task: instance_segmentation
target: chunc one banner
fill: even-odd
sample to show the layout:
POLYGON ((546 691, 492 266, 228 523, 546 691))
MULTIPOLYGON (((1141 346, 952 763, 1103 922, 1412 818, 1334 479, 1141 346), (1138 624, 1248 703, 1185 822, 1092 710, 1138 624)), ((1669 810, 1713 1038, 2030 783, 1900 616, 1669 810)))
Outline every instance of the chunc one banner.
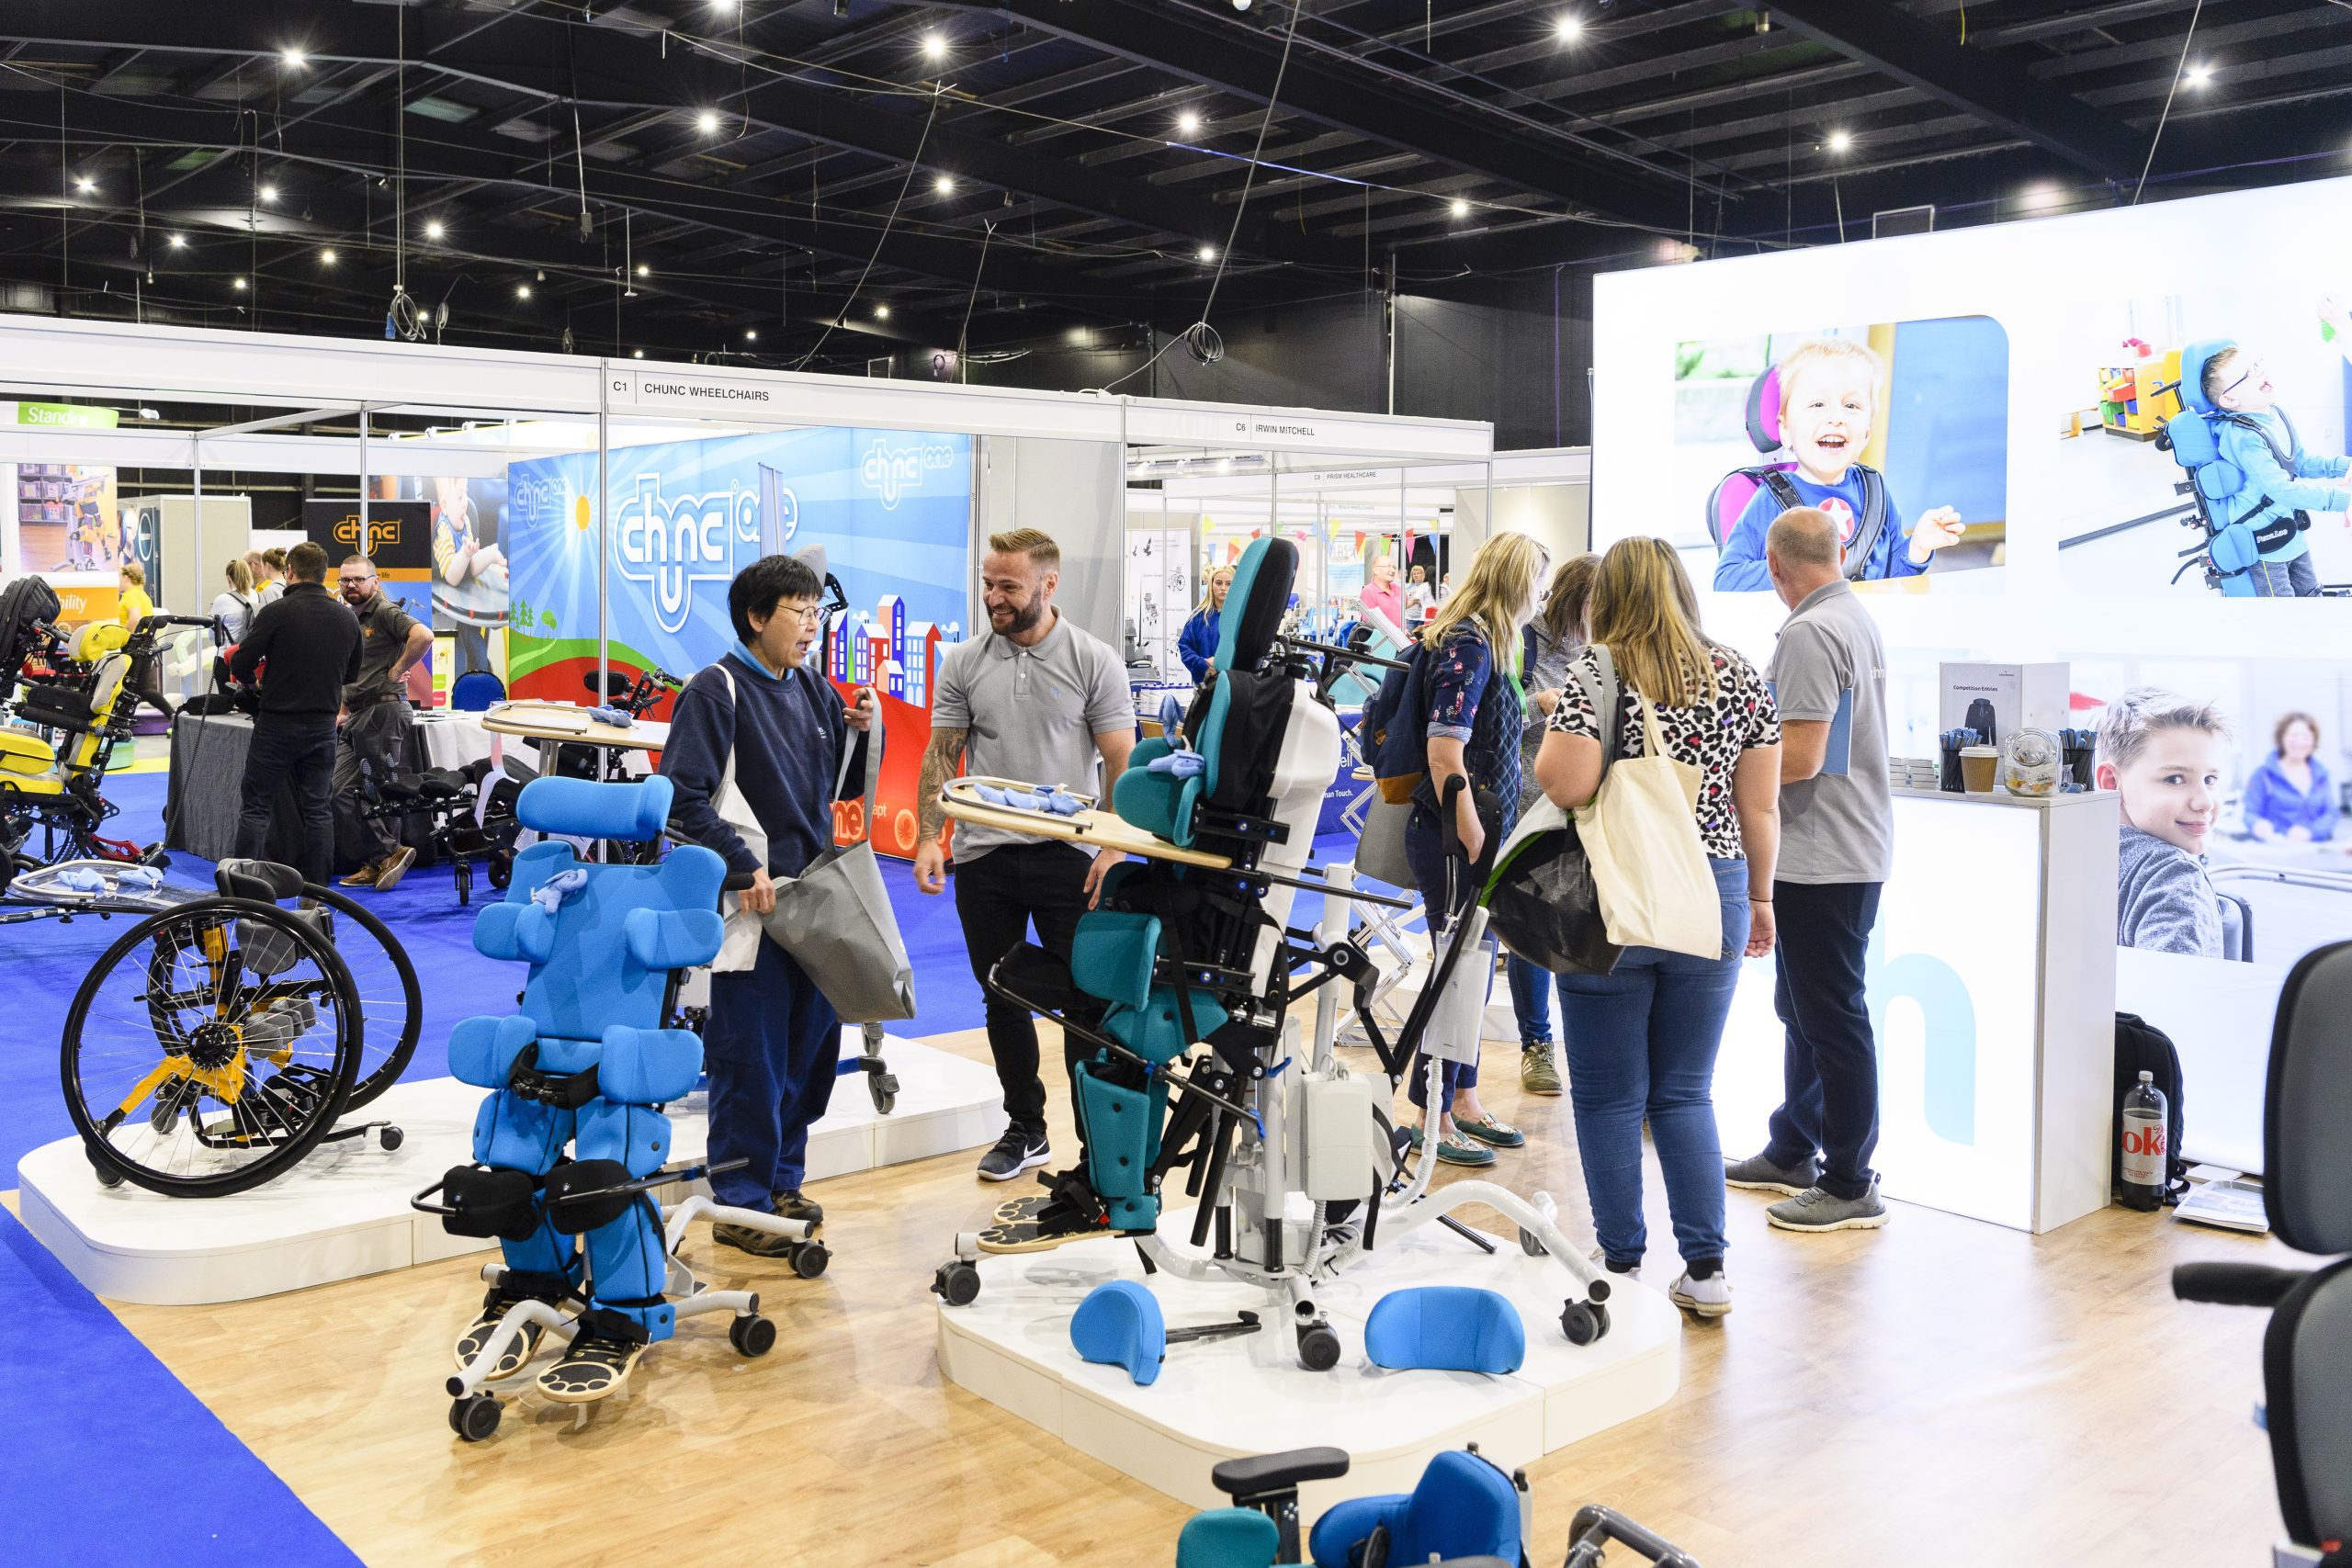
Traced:
MULTIPOLYGON (((881 694, 888 741, 875 827, 877 849, 911 855, 916 840, 915 796, 937 658, 966 632, 971 496, 971 442, 967 435, 831 428, 779 432, 616 449, 609 454, 608 654, 615 669, 632 672, 652 666, 684 679, 722 655, 734 642, 726 590, 736 573, 759 557, 821 545, 850 604, 825 642, 826 671, 844 692, 869 683, 881 694)), ((598 458, 590 452, 510 464, 503 532, 511 578, 509 683, 516 695, 578 701, 597 660, 598 540, 593 500, 598 458)), ((842 808, 842 837, 863 838, 868 829, 855 807, 842 808)))

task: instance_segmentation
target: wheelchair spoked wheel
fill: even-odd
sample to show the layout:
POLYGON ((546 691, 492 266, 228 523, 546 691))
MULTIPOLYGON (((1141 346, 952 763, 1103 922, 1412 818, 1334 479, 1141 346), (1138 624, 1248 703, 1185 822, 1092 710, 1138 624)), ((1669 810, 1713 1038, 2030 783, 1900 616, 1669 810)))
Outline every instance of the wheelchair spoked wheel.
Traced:
POLYGON ((270 1180, 310 1153, 345 1111, 360 1064, 363 1021, 351 976, 333 946, 295 913, 266 903, 215 897, 196 900, 141 920, 106 950, 76 991, 61 1043, 61 1077, 68 1111, 98 1173, 174 1197, 223 1197, 270 1180))
POLYGON ((334 946, 353 980, 361 1021, 359 1063, 345 1105, 346 1112, 366 1106, 396 1082, 410 1062, 420 1034, 422 1017, 421 987, 406 952, 381 920, 363 905, 334 888, 308 883, 302 896, 334 911, 334 946))

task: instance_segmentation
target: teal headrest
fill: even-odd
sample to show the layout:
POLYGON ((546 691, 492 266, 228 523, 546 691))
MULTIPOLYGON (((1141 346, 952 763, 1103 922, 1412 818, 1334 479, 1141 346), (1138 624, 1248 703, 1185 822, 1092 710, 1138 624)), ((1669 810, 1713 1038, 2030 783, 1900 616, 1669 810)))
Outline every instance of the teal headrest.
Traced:
POLYGON ((2180 362, 2180 398, 2184 406, 2201 414, 2211 415, 2222 412, 2206 398, 2203 384, 2206 365, 2216 354, 2237 346, 2235 339, 2219 338, 2192 343, 2182 349, 2180 362))
POLYGON ((666 825, 674 788, 666 776, 656 775, 634 783, 602 783, 574 778, 541 777, 526 785, 516 801, 516 817, 524 827, 549 835, 641 842, 661 837, 666 825))
POLYGON ((1097 1286, 1082 1300, 1070 1323, 1072 1345, 1081 1359, 1091 1363, 1125 1366, 1136 1385, 1148 1385, 1157 1380, 1166 1350, 1166 1329, 1159 1303, 1142 1284, 1120 1279, 1097 1286))

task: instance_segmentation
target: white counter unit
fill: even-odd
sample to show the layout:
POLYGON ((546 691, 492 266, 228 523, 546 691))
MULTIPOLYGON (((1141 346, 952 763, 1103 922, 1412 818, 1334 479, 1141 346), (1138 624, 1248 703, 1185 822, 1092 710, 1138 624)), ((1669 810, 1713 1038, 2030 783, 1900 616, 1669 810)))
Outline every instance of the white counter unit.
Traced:
MULTIPOLYGON (((1880 1141, 1873 1160, 1887 1196, 2037 1233, 2056 1228, 2109 1201, 2116 961, 2114 943, 2120 807, 2111 792, 2032 799, 1896 791, 1894 865, 1868 954, 1868 987, 1881 1058, 1880 1141)), ((1736 1159, 1764 1147, 1767 1118, 1781 1099, 1782 1030, 1773 1008, 1773 961, 1747 963, 1725 1035, 1714 1089, 1725 1152, 1736 1159)))

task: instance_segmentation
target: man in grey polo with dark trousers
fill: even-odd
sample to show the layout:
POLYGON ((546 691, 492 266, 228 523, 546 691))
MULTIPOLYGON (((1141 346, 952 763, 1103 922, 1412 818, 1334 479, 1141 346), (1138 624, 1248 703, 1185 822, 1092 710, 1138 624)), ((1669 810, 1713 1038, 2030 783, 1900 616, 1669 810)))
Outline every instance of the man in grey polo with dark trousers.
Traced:
MULTIPOLYGON (((941 660, 932 710, 932 739, 922 760, 916 885, 927 895, 944 889, 941 787, 959 771, 1102 795, 1126 764, 1134 743, 1135 712, 1124 667, 1110 646, 1064 618, 1052 604, 1061 560, 1057 544, 1039 530, 1024 528, 991 536, 982 565, 982 591, 990 629, 951 648, 941 660)), ((1068 962, 1079 917, 1091 906, 1103 874, 1124 855, 1109 849, 1092 856, 1075 845, 960 822, 955 827, 956 902, 974 974, 985 984, 990 966, 1022 942, 1034 921, 1039 947, 1068 962)), ((1029 1010, 989 993, 985 998, 986 1027, 1004 1094, 1009 1129, 978 1163, 980 1179, 1001 1182, 1047 1161, 1049 1154, 1035 1023, 1029 1010)), ((1075 1038, 1066 1042, 1066 1057, 1078 1054, 1075 1038)))
POLYGON ((1775 520, 1767 537, 1767 568, 1775 591, 1792 612, 1781 630, 1770 671, 1781 720, 1781 846, 1774 886, 1776 1009, 1784 1025, 1784 1101, 1770 1118, 1769 1142, 1761 1154, 1726 1165, 1726 1184, 1790 1194, 1767 1211, 1775 1228, 1815 1232, 1883 1227, 1889 1215, 1869 1162, 1879 1134, 1877 1051, 1865 989, 1866 952, 1892 859, 1893 820, 1887 763, 1883 647, 1875 622, 1843 576, 1839 529, 1817 508, 1792 508, 1775 520))

